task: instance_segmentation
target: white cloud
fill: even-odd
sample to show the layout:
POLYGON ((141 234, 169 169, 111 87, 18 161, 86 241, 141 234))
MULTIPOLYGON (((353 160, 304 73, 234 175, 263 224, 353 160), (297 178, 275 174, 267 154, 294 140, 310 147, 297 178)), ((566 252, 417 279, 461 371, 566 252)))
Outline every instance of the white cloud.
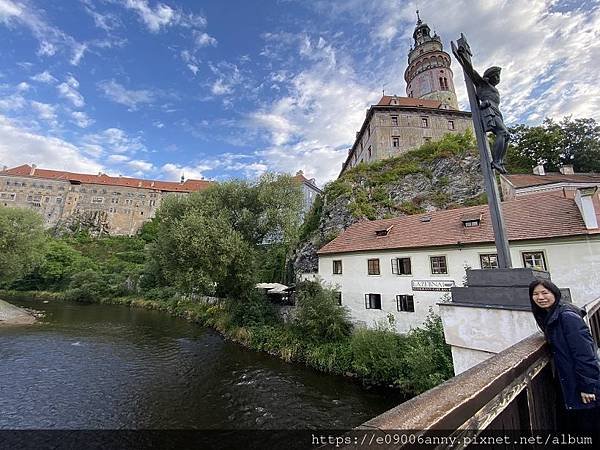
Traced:
POLYGON ((73 111, 72 113, 71 111, 71 116, 76 125, 81 128, 86 128, 93 124, 94 120, 89 117, 85 112, 79 111, 73 111))
POLYGON ((0 115, 0 160, 5 164, 12 167, 17 165, 34 163, 41 167, 51 169, 93 173, 102 170, 102 165, 90 158, 83 156, 75 145, 60 139, 36 134, 20 127, 6 117, 0 115))
POLYGON ((51 75, 49 71, 45 71, 37 74, 30 78, 34 81, 51 84, 49 83, 55 83, 58 81, 55 77, 51 75))
POLYGON ((179 9, 175 9, 163 3, 158 3, 154 8, 150 6, 147 0, 126 0, 124 6, 128 9, 135 11, 141 20, 151 32, 157 33, 163 28, 177 25, 188 28, 201 28, 206 26, 207 22, 204 17, 190 13, 185 13, 179 9))
POLYGON ((201 47, 212 46, 216 46, 218 42, 215 38, 211 36, 204 32, 202 33, 197 33, 195 40, 197 46, 201 47))
POLYGON ((79 65, 80 62, 84 55, 84 54, 88 49, 88 45, 84 43, 79 43, 74 46, 73 51, 72 58, 71 56, 70 64, 75 66, 79 65))
POLYGON ((165 163, 160 169, 164 176, 168 180, 179 181, 182 175, 187 179, 201 179, 205 178, 204 172, 212 169, 213 167, 204 164, 200 164, 192 166, 186 165, 180 165, 173 163, 165 163))
POLYGON ((126 106, 132 110, 137 109, 138 105, 146 103, 152 103, 154 100, 154 96, 152 92, 147 90, 129 90, 114 80, 112 80, 99 82, 98 86, 102 92, 106 95, 106 97, 115 102, 126 106))
POLYGON ((115 154, 113 155, 109 155, 108 160, 109 162, 116 163, 120 163, 124 162, 129 161, 130 158, 124 155, 119 154, 115 154))
POLYGON ((43 103, 35 101, 31 101, 31 105, 33 109, 37 114, 40 118, 44 120, 53 126, 57 125, 56 107, 50 104, 43 103))
POLYGON ((199 70, 199 67, 193 64, 188 64, 187 66, 190 71, 192 71, 195 76, 199 70))
POLYGON ((79 82, 72 76, 67 76, 66 81, 57 86, 60 95, 70 101, 74 106, 79 107, 83 107, 85 104, 84 97, 76 90, 79 86, 79 82))
POLYGON ((142 175, 143 174, 151 171, 154 169, 154 165, 152 163, 142 160, 132 160, 128 162, 127 161, 127 166, 135 170, 136 170, 136 174, 142 175))
POLYGON ((24 92, 28 90, 29 90, 30 86, 29 84, 25 82, 22 82, 17 85, 17 91, 20 92, 24 92))
POLYGON ((209 64, 209 67, 213 73, 217 76, 216 80, 212 83, 210 88, 212 93, 219 96, 234 93, 234 88, 242 83, 243 79, 242 75, 237 65, 235 64, 224 62, 222 62, 217 65, 209 64))
POLYGON ((163 27, 171 25, 177 18, 175 11, 167 5, 160 3, 154 8, 150 7, 146 0, 127 0, 125 4, 126 7, 135 11, 151 32, 158 32, 163 27))
POLYGON ((146 150, 146 148, 143 144, 140 137, 130 137, 124 130, 117 128, 109 128, 99 133, 85 135, 82 140, 83 144, 91 148, 101 149, 103 153, 120 154, 126 153, 131 155, 137 152, 146 150))
POLYGON ((19 17, 23 13, 21 5, 14 3, 10 0, 0 0, 0 21, 6 22, 12 17, 19 17))
POLYGON ((0 110, 9 111, 13 110, 18 110, 24 108, 27 102, 23 96, 17 93, 4 97, 0 97, 0 110))
MULTIPOLYGON (((52 56, 56 54, 62 46, 76 51, 80 44, 75 39, 58 28, 51 25, 46 22, 43 17, 43 11, 37 10, 25 3, 16 3, 11 0, 0 0, 0 22, 10 26, 17 24, 29 28, 32 33, 39 43, 37 54, 40 56, 52 56)), ((79 62, 80 57, 76 60, 79 62)))

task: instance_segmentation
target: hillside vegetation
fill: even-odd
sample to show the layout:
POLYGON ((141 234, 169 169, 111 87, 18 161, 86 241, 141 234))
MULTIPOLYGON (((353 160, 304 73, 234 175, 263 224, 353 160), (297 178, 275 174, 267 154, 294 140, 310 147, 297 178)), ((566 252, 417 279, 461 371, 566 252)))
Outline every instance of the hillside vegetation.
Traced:
POLYGON ((300 233, 301 241, 294 263, 296 272, 315 272, 317 268, 316 251, 353 223, 363 220, 372 220, 402 216, 436 210, 483 204, 487 201, 484 190, 478 154, 472 134, 468 132, 464 134, 448 134, 439 141, 427 143, 420 147, 399 156, 370 164, 360 164, 344 173, 341 177, 325 186, 323 195, 315 203, 306 218, 300 233))

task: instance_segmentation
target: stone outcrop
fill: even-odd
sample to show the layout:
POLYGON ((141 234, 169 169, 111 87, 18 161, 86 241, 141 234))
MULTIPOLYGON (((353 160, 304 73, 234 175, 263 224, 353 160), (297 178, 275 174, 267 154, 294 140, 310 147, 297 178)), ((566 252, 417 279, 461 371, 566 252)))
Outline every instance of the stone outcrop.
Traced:
POLYGON ((318 271, 317 250, 354 223, 363 220, 373 220, 485 203, 484 186, 476 150, 472 149, 461 154, 451 154, 426 160, 411 161, 409 156, 397 161, 391 160, 371 166, 358 167, 325 187, 323 205, 317 227, 299 246, 293 258, 295 273, 313 273, 318 271))
POLYGON ((36 318, 31 314, 21 308, 15 306, 0 299, 0 326, 5 325, 20 325, 31 324, 35 322, 36 318))

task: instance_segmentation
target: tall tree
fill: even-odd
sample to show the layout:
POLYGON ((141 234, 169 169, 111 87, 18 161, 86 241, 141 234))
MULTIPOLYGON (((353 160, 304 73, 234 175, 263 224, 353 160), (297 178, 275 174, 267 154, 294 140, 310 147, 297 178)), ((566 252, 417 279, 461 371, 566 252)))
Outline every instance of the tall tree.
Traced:
POLYGON ((600 127, 594 119, 574 119, 566 117, 559 123, 547 117, 541 125, 532 127, 521 124, 511 128, 511 146, 507 160, 510 169, 514 172, 528 171, 539 163, 543 163, 547 171, 556 171, 563 165, 572 164, 576 172, 600 172, 600 127))
POLYGON ((171 198, 163 204, 158 212, 158 229, 156 239, 150 247, 148 277, 168 285, 173 285, 182 291, 216 295, 222 297, 245 298, 258 280, 260 259, 269 253, 264 251, 266 245, 280 245, 291 246, 297 237, 301 196, 299 185, 289 176, 266 175, 254 183, 247 181, 231 181, 214 185, 208 189, 183 198, 171 198))
POLYGON ((44 235, 42 218, 37 213, 24 209, 4 207, 0 206, 0 283, 9 283, 27 273, 40 258, 44 248, 44 235))

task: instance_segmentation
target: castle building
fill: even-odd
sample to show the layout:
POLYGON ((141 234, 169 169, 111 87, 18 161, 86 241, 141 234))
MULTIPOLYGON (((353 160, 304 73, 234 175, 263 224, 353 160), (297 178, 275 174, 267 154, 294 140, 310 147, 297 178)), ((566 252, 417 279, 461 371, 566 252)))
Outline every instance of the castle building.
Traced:
POLYGON ((407 97, 383 95, 379 102, 368 109, 362 126, 342 166, 340 175, 362 162, 367 163, 392 157, 418 147, 429 141, 441 139, 446 133, 463 133, 467 130, 472 130, 471 112, 459 111, 453 81, 450 55, 444 51, 440 37, 436 33, 432 37, 429 26, 418 18, 413 35, 414 43, 408 54, 408 66, 404 75, 407 84, 406 91, 407 97))
POLYGON ((305 215, 311 208, 314 201, 318 195, 322 194, 322 190, 317 186, 315 178, 308 179, 304 176, 304 172, 300 169, 293 178, 297 182, 301 184, 302 194, 301 215, 302 219, 305 215))
POLYGON ((115 235, 131 235, 136 233, 143 224, 154 216, 157 209, 165 198, 170 195, 184 195, 207 188, 212 182, 201 180, 182 180, 178 182, 157 181, 123 177, 112 177, 102 173, 95 175, 43 169, 39 169, 34 165, 23 165, 0 171, 0 207, 18 207, 31 209, 40 213, 47 228, 63 225, 85 223, 104 233, 115 235))

